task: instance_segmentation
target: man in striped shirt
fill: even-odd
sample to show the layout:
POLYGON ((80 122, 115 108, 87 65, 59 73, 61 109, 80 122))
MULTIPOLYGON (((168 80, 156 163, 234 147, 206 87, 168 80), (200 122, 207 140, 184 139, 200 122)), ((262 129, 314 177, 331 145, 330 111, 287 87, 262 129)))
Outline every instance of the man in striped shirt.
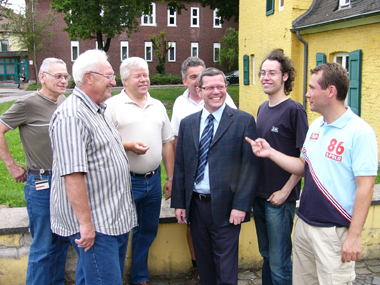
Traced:
POLYGON ((121 136, 111 122, 104 116, 105 106, 104 101, 111 96, 111 87, 116 84, 114 73, 105 53, 99 50, 89 50, 78 57, 73 66, 73 76, 76 86, 73 92, 53 115, 50 126, 50 135, 54 157, 51 202, 51 223, 52 231, 62 236, 69 236, 72 243, 79 256, 77 267, 76 284, 113 284, 122 285, 122 279, 129 231, 137 225, 136 211, 131 191, 129 163, 122 144, 121 136))

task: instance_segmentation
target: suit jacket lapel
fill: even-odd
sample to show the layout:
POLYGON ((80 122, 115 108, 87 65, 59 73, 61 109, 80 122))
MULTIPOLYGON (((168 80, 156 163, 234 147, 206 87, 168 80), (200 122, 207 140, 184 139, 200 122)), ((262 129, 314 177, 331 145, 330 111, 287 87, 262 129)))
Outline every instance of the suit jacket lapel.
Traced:
POLYGON ((231 108, 227 105, 226 105, 222 115, 221 120, 219 123, 219 125, 214 137, 212 140, 210 148, 219 140, 226 131, 231 124, 233 120, 232 119, 233 113, 232 115, 231 108))
POLYGON ((200 132, 200 123, 202 111, 199 112, 199 113, 191 123, 192 124, 194 124, 194 127, 191 128, 192 132, 192 134, 196 150, 197 152, 199 148, 200 132))

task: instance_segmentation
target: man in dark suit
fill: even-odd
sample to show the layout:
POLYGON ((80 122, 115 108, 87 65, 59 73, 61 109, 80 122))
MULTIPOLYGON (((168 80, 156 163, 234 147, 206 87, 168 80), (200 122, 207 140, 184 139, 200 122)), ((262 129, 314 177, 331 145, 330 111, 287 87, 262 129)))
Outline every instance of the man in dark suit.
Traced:
POLYGON ((190 225, 201 283, 209 285, 218 284, 237 284, 238 270, 238 255, 239 235, 242 223, 250 220, 251 205, 255 190, 258 176, 258 159, 253 155, 249 145, 245 142, 244 138, 250 135, 257 137, 255 121, 252 116, 242 111, 233 109, 225 104, 226 92, 226 82, 225 75, 220 70, 213 68, 208 68, 200 74, 197 91, 204 101, 204 108, 200 111, 187 117, 181 121, 178 137, 175 160, 174 176, 171 207, 176 209, 175 213, 178 221, 190 225))

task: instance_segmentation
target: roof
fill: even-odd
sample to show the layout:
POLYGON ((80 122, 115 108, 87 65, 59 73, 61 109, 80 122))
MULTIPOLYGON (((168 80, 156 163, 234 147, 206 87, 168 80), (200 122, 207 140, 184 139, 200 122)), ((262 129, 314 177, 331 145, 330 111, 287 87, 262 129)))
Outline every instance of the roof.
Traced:
POLYGON ((340 8, 339 4, 339 0, 314 0, 312 4, 308 10, 302 15, 295 20, 294 20, 292 24, 294 29, 299 29, 306 28, 318 25, 322 25, 347 20, 364 17, 380 14, 380 0, 351 0, 350 6, 346 8, 340 8))

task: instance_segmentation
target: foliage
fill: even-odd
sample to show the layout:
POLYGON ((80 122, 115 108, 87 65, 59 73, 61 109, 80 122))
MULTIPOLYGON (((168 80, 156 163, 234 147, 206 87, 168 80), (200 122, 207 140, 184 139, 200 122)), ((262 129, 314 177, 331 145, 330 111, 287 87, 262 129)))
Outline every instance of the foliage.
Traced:
POLYGON ((55 17, 51 11, 43 15, 38 14, 38 1, 34 0, 31 0, 28 5, 21 9, 20 14, 16 13, 9 9, 6 9, 5 16, 8 22, 2 25, 3 29, 9 31, 18 40, 18 44, 21 50, 28 50, 29 55, 33 58, 33 61, 35 70, 35 74, 38 74, 37 57, 49 44, 46 40, 55 33, 50 28, 53 24, 55 17))
POLYGON ((166 66, 166 56, 170 48, 167 43, 166 37, 166 33, 165 29, 161 31, 160 31, 158 35, 152 35, 150 39, 151 42, 154 50, 154 54, 158 57, 159 62, 156 67, 157 72, 160 74, 165 75, 166 73, 165 64, 166 66))
POLYGON ((178 75, 166 74, 167 75, 157 74, 155 75, 150 76, 150 79, 151 85, 161 85, 178 84, 182 84, 182 77, 178 75))
POLYGON ((42 88, 41 84, 40 83, 36 84, 38 83, 31 83, 24 89, 27 91, 32 91, 37 90, 42 88))
MULTIPOLYGON (((57 11, 65 14, 64 20, 68 26, 63 30, 68 32, 70 38, 74 40, 78 38, 82 40, 91 39, 96 39, 98 44, 98 48, 108 52, 112 38, 116 35, 125 32, 129 35, 138 30, 138 23, 137 18, 145 14, 151 14, 151 0, 141 0, 137 1, 133 0, 88 0, 84 2, 83 0, 53 0, 50 5, 57 11), (104 46, 103 42, 104 38, 106 41, 104 46)), ((184 5, 175 0, 171 0, 168 4, 169 7, 180 10, 184 8, 184 5)), ((155 2, 163 2, 163 0, 156 0, 155 2)))
POLYGON ((228 21, 232 19, 236 22, 238 22, 239 18, 239 0, 200 0, 200 2, 203 7, 210 6, 211 9, 218 9, 218 11, 217 15, 221 17, 222 23, 224 19, 228 21))
POLYGON ((220 39, 221 44, 220 57, 220 65, 225 69, 229 71, 236 70, 239 68, 239 44, 238 33, 235 29, 231 27, 227 29, 224 37, 220 39))

